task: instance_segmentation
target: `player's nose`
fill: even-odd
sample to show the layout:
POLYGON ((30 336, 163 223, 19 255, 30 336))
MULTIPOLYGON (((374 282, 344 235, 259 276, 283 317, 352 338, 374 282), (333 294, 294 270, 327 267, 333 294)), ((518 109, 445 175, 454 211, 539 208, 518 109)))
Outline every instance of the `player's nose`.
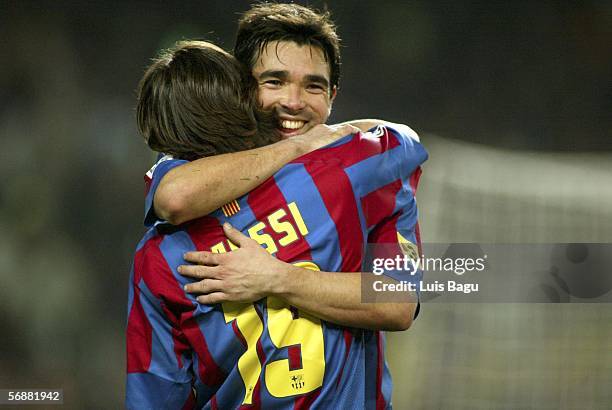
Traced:
POLYGON ((305 108, 306 105, 303 96, 303 90, 298 86, 291 86, 287 88, 287 92, 285 96, 281 99, 280 103, 283 108, 289 111, 299 111, 305 108))

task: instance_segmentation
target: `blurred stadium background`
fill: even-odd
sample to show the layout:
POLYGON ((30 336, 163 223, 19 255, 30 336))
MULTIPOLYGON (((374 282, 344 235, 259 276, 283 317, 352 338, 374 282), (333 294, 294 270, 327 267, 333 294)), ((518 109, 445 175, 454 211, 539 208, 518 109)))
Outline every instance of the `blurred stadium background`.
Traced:
MULTIPOLYGON (((182 38, 205 38, 231 49, 237 13, 248 8, 248 1, 167 2, 3 2, 0 6, 0 134, 2 138, 0 210, 0 388, 62 387, 67 408, 121 408, 124 388, 124 331, 128 272, 134 247, 142 233, 143 174, 155 159, 135 130, 134 89, 145 67, 158 50, 182 38)), ((612 242, 612 53, 612 1, 526 2, 347 1, 328 2, 344 42, 342 88, 334 106, 333 122, 360 117, 378 117, 409 124, 419 132, 430 153, 418 196, 425 242, 547 243, 552 242, 612 242)), ((394 405, 399 409, 609 409, 612 404, 612 306, 605 304, 427 304, 410 331, 388 336, 388 359, 394 375, 394 405)))

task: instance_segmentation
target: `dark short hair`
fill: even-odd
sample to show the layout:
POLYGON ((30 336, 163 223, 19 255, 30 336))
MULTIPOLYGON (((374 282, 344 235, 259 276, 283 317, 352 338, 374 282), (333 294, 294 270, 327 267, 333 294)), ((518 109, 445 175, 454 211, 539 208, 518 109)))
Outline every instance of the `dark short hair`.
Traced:
POLYGON ((310 8, 296 4, 261 3, 254 6, 241 16, 239 23, 233 55, 250 70, 252 70, 260 54, 271 41, 285 41, 294 42, 300 45, 308 45, 317 47, 322 50, 330 68, 330 81, 332 86, 338 86, 340 78, 340 40, 336 32, 336 28, 328 11, 320 12, 310 8))
POLYGON ((280 139, 275 130, 275 120, 272 113, 260 110, 256 97, 256 86, 251 76, 234 57, 212 44, 202 41, 181 41, 173 48, 162 52, 147 69, 138 86, 137 109, 137 119, 138 129, 151 149, 183 159, 191 160, 207 156, 250 149, 269 144, 280 139))

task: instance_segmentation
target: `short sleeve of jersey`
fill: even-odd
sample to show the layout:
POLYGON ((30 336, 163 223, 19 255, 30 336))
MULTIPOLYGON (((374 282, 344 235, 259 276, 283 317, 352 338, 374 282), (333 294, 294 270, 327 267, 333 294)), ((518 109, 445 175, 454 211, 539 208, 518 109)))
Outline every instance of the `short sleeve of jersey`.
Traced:
POLYGON ((176 159, 169 155, 164 155, 157 162, 145 175, 145 194, 144 225, 149 228, 163 221, 155 214, 153 199, 158 186, 163 177, 172 169, 188 162, 189 161, 176 159))

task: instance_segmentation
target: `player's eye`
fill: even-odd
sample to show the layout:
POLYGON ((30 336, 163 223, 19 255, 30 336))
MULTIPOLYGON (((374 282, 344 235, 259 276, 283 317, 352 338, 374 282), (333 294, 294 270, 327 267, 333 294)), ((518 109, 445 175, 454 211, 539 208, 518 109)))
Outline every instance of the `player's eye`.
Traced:
POLYGON ((263 85, 271 87, 279 87, 282 85, 282 81, 277 79, 268 79, 266 80, 262 81, 263 85))
POLYGON ((323 93, 327 91, 327 88, 324 86, 320 84, 316 83, 312 83, 307 86, 307 90, 312 93, 323 93))

